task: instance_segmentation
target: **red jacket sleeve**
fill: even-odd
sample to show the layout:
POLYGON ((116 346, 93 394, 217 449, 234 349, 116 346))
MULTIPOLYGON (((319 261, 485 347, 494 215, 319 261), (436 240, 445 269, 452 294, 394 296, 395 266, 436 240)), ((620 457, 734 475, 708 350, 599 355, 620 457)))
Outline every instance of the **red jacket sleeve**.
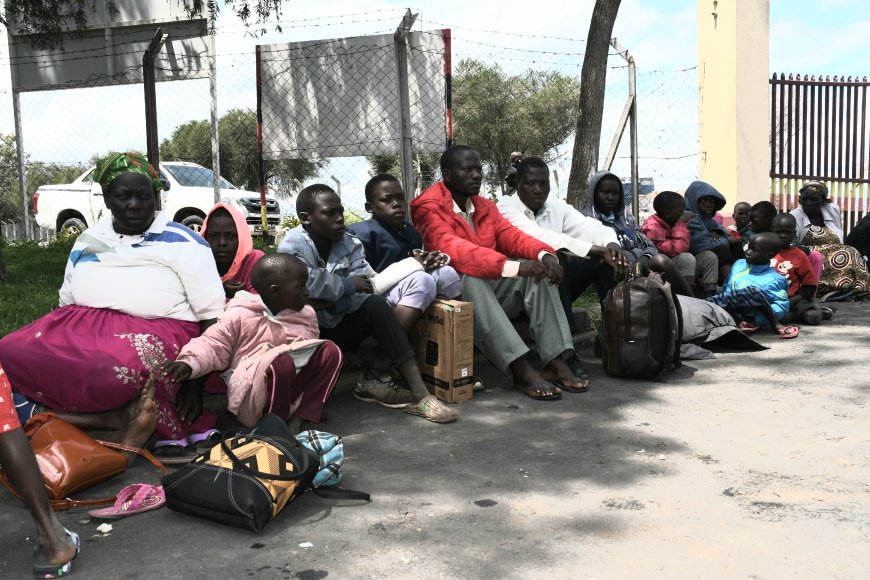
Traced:
POLYGON ((818 286, 819 282, 812 268, 812 266, 807 256, 800 250, 798 250, 799 256, 799 262, 797 276, 801 286, 818 286))
POLYGON ((415 225, 420 232, 426 249, 444 252, 451 257, 451 266, 460 273, 487 279, 500 278, 503 266, 508 258, 499 252, 478 245, 456 234, 453 227, 452 216, 445 216, 442 210, 432 204, 425 204, 417 206, 412 206, 412 214, 415 225))

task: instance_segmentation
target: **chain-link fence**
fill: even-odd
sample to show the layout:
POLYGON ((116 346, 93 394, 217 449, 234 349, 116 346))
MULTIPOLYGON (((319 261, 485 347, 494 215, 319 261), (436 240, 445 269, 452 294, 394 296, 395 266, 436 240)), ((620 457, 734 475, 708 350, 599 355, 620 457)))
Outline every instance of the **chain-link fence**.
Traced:
MULTIPOLYGON (((410 33, 406 49, 394 41, 393 34, 289 44, 262 45, 257 47, 258 107, 260 112, 263 160, 275 164, 293 160, 303 160, 322 167, 326 160, 341 158, 345 166, 352 166, 354 160, 364 168, 385 159, 394 160, 403 147, 403 115, 407 115, 413 153, 421 155, 443 151, 447 138, 446 119, 447 77, 444 72, 447 60, 445 47, 449 46, 448 31, 410 33), (407 111, 402 111, 401 87, 407 87, 409 102, 407 111)), ((358 208, 362 201, 358 194, 364 184, 357 176, 349 175, 347 182, 331 174, 337 189, 350 189, 349 204, 358 208)))
MULTIPOLYGON (((408 53, 411 71, 437 61, 439 73, 409 84, 414 143, 413 167, 418 190, 440 178, 436 153, 445 143, 444 124, 451 122, 456 143, 468 143, 480 151, 488 172, 488 192, 500 196, 512 150, 545 156, 552 169, 553 191, 564 198, 567 189, 584 46, 583 39, 528 35, 464 28, 453 23, 426 21, 417 37, 440 36, 442 47, 412 42, 408 53), (450 50, 444 49, 442 29, 451 29, 450 50), (452 117, 447 116, 448 92, 453 99, 452 117), (438 124, 439 136, 422 126, 438 124)), ((267 195, 280 199, 283 213, 295 213, 294 193, 306 185, 320 180, 341 191, 346 208, 362 214, 364 184, 375 172, 401 173, 395 125, 400 116, 379 117, 372 111, 397 97, 394 45, 370 45, 353 66, 339 64, 348 52, 314 58, 300 47, 317 41, 284 46, 300 46, 285 61, 293 85, 280 115, 301 119, 299 108, 315 113, 301 131, 297 128, 291 148, 266 160, 267 195), (347 93, 357 94, 353 105, 340 101, 324 83, 328 79, 337 80, 347 93), (345 124, 342 141, 317 130, 327 119, 345 124)), ((40 185, 69 182, 90 166, 92 159, 114 149, 145 149, 145 121, 142 84, 21 93, 21 123, 28 170, 27 199, 40 185)), ((695 68, 661 71, 645 69, 644 53, 636 53, 640 190, 683 189, 697 175, 697 81, 695 68)), ((215 38, 221 174, 237 187, 257 191, 257 86, 255 45, 265 42, 246 36, 244 28, 218 28, 215 38)), ((208 167, 212 165, 209 80, 187 80, 157 83, 157 114, 162 160, 190 161, 208 167)), ((334 37, 332 23, 355 21, 360 35, 391 34, 402 17, 403 8, 285 23, 285 34, 313 38, 334 37)), ((21 215, 9 104, 0 109, 0 126, 8 127, 0 141, 0 221, 15 221, 21 215)), ((609 58, 600 157, 604 161, 628 92, 625 62, 614 50, 609 58)), ((624 135, 611 169, 626 180, 630 177, 629 138, 624 135)), ((156 66, 169 69, 186 66, 185 61, 159 54, 156 66)), ((141 75, 135 68, 118 74, 141 75)), ((9 61, 0 57, 0 68, 9 61)))

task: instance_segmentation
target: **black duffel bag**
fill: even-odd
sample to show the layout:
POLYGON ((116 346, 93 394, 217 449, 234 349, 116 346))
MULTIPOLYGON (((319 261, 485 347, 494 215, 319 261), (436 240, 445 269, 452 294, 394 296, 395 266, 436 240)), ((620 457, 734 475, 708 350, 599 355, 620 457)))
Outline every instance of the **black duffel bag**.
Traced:
MULTIPOLYGON (((191 462, 162 479, 168 506, 172 510, 225 524, 249 529, 258 532, 288 504, 299 495, 308 490, 319 467, 318 457, 299 443, 279 417, 266 413, 254 427, 225 433, 220 443, 191 462)), ((369 500, 368 494, 346 490, 335 490, 321 494, 328 497, 369 500)))

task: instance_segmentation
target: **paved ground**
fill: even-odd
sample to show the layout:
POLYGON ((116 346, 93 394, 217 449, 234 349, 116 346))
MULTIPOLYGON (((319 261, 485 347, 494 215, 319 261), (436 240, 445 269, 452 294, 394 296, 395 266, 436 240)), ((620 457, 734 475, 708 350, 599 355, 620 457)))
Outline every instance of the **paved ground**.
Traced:
MULTIPOLYGON (((796 341, 758 336, 771 350, 750 354, 722 354, 714 361, 689 362, 666 383, 626 382, 605 378, 597 361, 590 364, 595 384, 588 394, 566 395, 562 402, 535 402, 498 386, 507 382, 490 366, 478 368, 490 387, 472 402, 461 405, 461 422, 444 427, 354 400, 348 388, 339 390, 331 403, 329 429, 344 436, 348 455, 345 486, 372 492, 371 505, 339 505, 310 494, 291 505, 259 535, 160 510, 116 522, 110 535, 100 535, 84 511, 61 513, 61 520, 86 538, 73 572, 79 578, 420 578, 839 577, 865 577, 870 569, 870 472, 867 347, 870 336, 866 305, 846 304, 824 328, 804 328, 796 341)), ((33 540, 27 513, 5 491, 0 494, 0 578, 29 577, 33 540)), ((125 474, 126 481, 153 481, 157 475, 143 464, 125 474)), ((125 481, 115 480, 107 489, 118 489, 125 481)))

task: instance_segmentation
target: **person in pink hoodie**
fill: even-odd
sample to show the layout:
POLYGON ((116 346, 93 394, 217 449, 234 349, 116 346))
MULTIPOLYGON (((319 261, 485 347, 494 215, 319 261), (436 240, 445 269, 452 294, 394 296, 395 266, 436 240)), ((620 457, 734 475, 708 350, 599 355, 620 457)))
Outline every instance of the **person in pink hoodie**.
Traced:
POLYGON ((228 302, 240 290, 257 293, 251 282, 251 272, 256 262, 264 256, 264 252, 253 247, 253 239, 245 217, 238 209, 223 203, 217 203, 208 213, 203 223, 200 234, 208 243, 212 251, 228 302))
POLYGON ((245 426, 253 426, 265 412, 276 414, 288 423, 288 427, 295 433, 300 432, 303 421, 317 423, 340 372, 342 359, 341 351, 333 342, 319 339, 319 328, 314 310, 308 305, 307 268, 299 259, 288 254, 268 254, 255 264, 251 273, 251 281, 258 294, 238 290, 217 323, 183 347, 175 361, 166 365, 167 375, 179 382, 221 370, 227 386, 228 408, 245 426))
POLYGON ((691 241, 690 231, 687 224, 694 216, 693 212, 685 210, 684 199, 680 194, 672 191, 662 191, 654 198, 653 207, 656 213, 648 218, 641 227, 644 235, 653 242, 660 253, 670 257, 680 274, 696 295, 705 297, 715 295, 718 272, 718 259, 710 250, 699 252, 696 256, 689 253, 691 241), (699 276, 703 280, 701 292, 697 291, 696 281, 699 276))

